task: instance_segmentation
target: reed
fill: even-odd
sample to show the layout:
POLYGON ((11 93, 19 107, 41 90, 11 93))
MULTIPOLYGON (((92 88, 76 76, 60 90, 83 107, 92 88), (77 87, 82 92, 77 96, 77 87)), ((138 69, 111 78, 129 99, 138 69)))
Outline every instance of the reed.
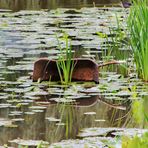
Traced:
POLYGON ((106 47, 106 49, 104 53, 103 51, 103 55, 102 55, 105 60, 109 60, 113 59, 120 60, 124 60, 128 58, 128 54, 125 53, 122 48, 124 47, 124 48, 128 49, 129 47, 128 38, 127 33, 122 24, 122 21, 118 18, 117 14, 115 14, 116 24, 116 26, 112 26, 108 28, 108 34, 99 32, 97 32, 97 34, 100 38, 104 38, 104 41, 102 45, 101 43, 101 48, 106 47))
POLYGON ((65 48, 62 48, 59 40, 60 39, 56 39, 58 40, 58 45, 60 50, 60 54, 56 63, 57 65, 58 70, 60 78, 62 84, 66 85, 70 83, 72 78, 72 75, 74 67, 74 63, 72 51, 72 45, 71 47, 70 39, 69 39, 67 34, 65 33, 64 32, 63 39, 65 43, 65 48))
POLYGON ((140 0, 138 1, 134 1, 134 3, 133 7, 130 8, 130 13, 128 19, 128 27, 130 35, 130 42, 132 49, 134 57, 134 60, 136 65, 136 69, 138 73, 138 76, 144 80, 144 81, 148 81, 148 45, 148 11, 147 0, 140 0))

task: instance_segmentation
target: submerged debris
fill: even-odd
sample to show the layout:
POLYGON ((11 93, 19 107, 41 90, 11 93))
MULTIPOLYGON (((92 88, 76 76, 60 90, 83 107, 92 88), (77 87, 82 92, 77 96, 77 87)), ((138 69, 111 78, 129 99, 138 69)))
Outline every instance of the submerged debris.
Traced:
MULTIPOLYGON (((72 59, 74 62, 74 68, 72 76, 72 80, 81 81, 93 81, 97 83, 99 82, 98 79, 99 72, 98 71, 98 64, 93 61, 89 59, 72 59)), ((52 80, 56 81, 60 80, 60 76, 59 75, 57 66, 56 61, 57 60, 40 59, 34 63, 33 80, 34 81, 38 81, 40 79, 42 81, 52 80)))

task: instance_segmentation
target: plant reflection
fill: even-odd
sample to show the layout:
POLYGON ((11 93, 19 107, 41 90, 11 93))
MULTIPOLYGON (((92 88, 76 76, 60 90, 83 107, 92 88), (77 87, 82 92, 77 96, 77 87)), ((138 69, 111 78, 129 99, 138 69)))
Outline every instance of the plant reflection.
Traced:
POLYGON ((3 1, 5 0, 0 0, 0 8, 5 9, 10 9, 14 11, 25 10, 31 10, 48 9, 55 9, 61 7, 71 7, 69 8, 77 7, 79 8, 89 6, 93 7, 95 2, 95 7, 98 4, 103 4, 118 3, 121 1, 119 0, 93 0, 95 1, 91 0, 68 0, 70 1, 62 0, 11 0, 3 1))

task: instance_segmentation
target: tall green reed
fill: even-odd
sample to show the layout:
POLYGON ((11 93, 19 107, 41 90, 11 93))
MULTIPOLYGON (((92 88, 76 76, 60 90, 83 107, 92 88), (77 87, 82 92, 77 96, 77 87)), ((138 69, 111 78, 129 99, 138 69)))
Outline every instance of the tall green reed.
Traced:
POLYGON ((72 47, 70 41, 70 39, 69 39, 67 34, 65 33, 64 32, 63 39, 65 43, 65 48, 62 48, 61 44, 58 38, 57 37, 58 43, 58 45, 60 50, 60 54, 56 63, 57 65, 58 70, 60 78, 62 84, 66 85, 70 83, 72 79, 72 75, 74 67, 74 62, 73 58, 72 47))
POLYGON ((130 13, 128 19, 128 27, 130 35, 130 40, 132 49, 134 56, 134 60, 136 65, 136 69, 138 73, 138 76, 144 80, 144 81, 148 81, 148 11, 147 0, 141 0, 137 1, 134 1, 134 3, 133 7, 130 8, 130 13))

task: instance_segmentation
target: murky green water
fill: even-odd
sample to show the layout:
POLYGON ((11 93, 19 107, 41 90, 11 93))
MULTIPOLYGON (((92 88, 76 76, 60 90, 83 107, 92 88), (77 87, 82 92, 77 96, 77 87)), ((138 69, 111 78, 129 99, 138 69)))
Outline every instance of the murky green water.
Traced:
MULTIPOLYGON (((116 13, 124 28, 124 21, 127 14, 127 10, 113 7, 114 8, 94 8, 66 9, 62 8, 49 11, 24 11, 14 12, 4 11, 0 13, 0 145, 7 144, 11 146, 17 147, 17 143, 24 145, 35 145, 41 140, 48 142, 49 144, 66 139, 103 135, 98 133, 99 128, 115 127, 120 128, 147 128, 148 123, 141 114, 142 113, 148 114, 147 106, 148 102, 147 100, 148 92, 147 84, 136 78, 135 72, 129 58, 127 65, 131 68, 123 74, 119 66, 108 67, 107 70, 100 69, 100 84, 96 84, 92 82, 83 82, 73 83, 67 87, 60 85, 55 82, 34 83, 30 78, 31 73, 32 75, 34 61, 41 57, 47 57, 50 59, 56 59, 60 53, 57 47, 56 33, 60 38, 64 34, 61 32, 67 32, 72 40, 71 44, 78 57, 95 59, 99 64, 102 59, 102 55, 107 47, 104 45, 105 39, 97 35, 97 32, 109 34, 108 27, 117 28, 116 17, 116 13), (132 107, 138 107, 141 112, 133 115, 132 107), (85 128, 85 130, 80 131, 85 128)), ((129 50, 124 46, 119 49, 126 55, 121 60, 128 57, 129 50)), ((107 133, 118 130, 116 129, 110 129, 104 133, 107 133)), ((84 139, 84 144, 90 140, 84 139)), ((95 141, 99 139, 90 139, 95 141)), ((132 132, 129 130, 128 134, 132 132)))

